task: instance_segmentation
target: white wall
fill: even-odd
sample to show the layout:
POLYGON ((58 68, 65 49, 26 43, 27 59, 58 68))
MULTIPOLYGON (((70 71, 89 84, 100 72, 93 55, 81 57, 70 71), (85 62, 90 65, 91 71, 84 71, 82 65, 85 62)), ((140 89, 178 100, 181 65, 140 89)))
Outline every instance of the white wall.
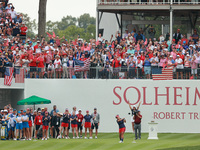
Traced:
POLYGON ((183 80, 163 81, 141 80, 78 80, 80 79, 73 80, 55 79, 51 80, 45 79, 40 79, 36 80, 32 79, 26 79, 25 84, 25 98, 33 95, 37 95, 51 100, 52 104, 47 105, 50 111, 53 105, 57 104, 59 110, 63 113, 65 108, 69 108, 71 112, 73 106, 77 106, 78 110, 80 107, 83 111, 85 115, 87 108, 91 113, 96 106, 101 116, 100 131, 103 132, 118 132, 118 127, 115 119, 115 115, 118 114, 122 117, 124 117, 127 119, 126 128, 127 126, 127 131, 131 132, 131 128, 130 117, 127 112, 130 112, 128 105, 124 99, 124 93, 127 88, 130 87, 126 92, 125 97, 132 103, 137 102, 138 98, 138 94, 137 89, 141 95, 140 100, 142 100, 142 105, 140 109, 143 116, 142 123, 142 131, 147 133, 148 129, 148 122, 152 120, 154 113, 160 114, 161 118, 163 117, 163 113, 172 113, 175 117, 159 119, 156 118, 155 121, 158 122, 158 131, 161 132, 193 133, 200 133, 200 119, 195 119, 193 114, 191 119, 189 113, 198 113, 196 117, 200 118, 200 113, 199 109, 200 103, 200 95, 198 97, 198 92, 200 93, 200 82, 196 80, 183 80), (158 105, 154 105, 157 103, 155 101, 156 97, 155 90, 158 86, 158 94, 166 94, 167 89, 169 89, 168 96, 169 94, 169 104, 171 105, 166 105, 167 101, 166 96, 158 96, 158 105), (120 99, 115 95, 113 91, 116 86, 120 88, 116 88, 116 92, 121 98, 121 103, 118 105, 114 105, 113 102, 118 103, 120 99), (184 120, 180 114, 181 119, 177 118, 176 120, 176 113, 185 113, 184 120), (177 97, 177 103, 182 103, 182 105, 174 105, 175 95, 181 95, 181 97, 177 97), (144 92, 146 95, 146 103, 153 103, 150 105, 145 105, 144 101, 144 92), (195 97, 195 89, 197 89, 196 100, 196 106, 194 101, 195 97), (187 98, 189 101, 189 105, 187 105, 187 98), (181 91, 179 87, 183 89, 181 91))
MULTIPOLYGON (((103 13, 103 14, 99 27, 99 29, 103 29, 102 28, 104 29, 103 37, 104 39, 109 41, 111 37, 112 33, 113 35, 113 41, 115 38, 115 34, 117 30, 118 32, 119 28, 118 24, 115 14, 111 13, 103 13)), ((118 14, 119 20, 120 22, 120 17, 118 14)))

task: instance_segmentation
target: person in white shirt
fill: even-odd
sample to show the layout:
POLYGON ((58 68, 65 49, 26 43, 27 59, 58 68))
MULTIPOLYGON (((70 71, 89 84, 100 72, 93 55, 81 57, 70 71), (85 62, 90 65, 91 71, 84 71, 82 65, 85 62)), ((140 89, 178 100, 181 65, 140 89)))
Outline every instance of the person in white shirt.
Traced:
POLYGON ((51 63, 49 63, 47 68, 48 72, 48 78, 52 78, 53 77, 54 69, 54 64, 53 66, 52 61, 49 62, 51 63))
POLYGON ((69 59, 68 58, 66 53, 65 53, 63 58, 62 59, 63 75, 63 78, 68 78, 68 72, 67 63, 69 59))
POLYGON ((142 61, 140 56, 139 55, 136 61, 136 65, 138 72, 138 77, 141 78, 142 78, 142 71, 143 65, 143 61, 142 61))
POLYGON ((176 65, 176 70, 177 80, 179 76, 179 72, 181 76, 181 79, 183 79, 183 70, 184 72, 183 60, 179 57, 181 56, 177 55, 177 60, 176 58, 175 62, 177 66, 176 65))
POLYGON ((56 55, 56 59, 55 59, 54 63, 56 74, 56 78, 58 78, 58 75, 60 79, 61 77, 61 68, 62 62, 61 64, 60 56, 58 55, 56 55))

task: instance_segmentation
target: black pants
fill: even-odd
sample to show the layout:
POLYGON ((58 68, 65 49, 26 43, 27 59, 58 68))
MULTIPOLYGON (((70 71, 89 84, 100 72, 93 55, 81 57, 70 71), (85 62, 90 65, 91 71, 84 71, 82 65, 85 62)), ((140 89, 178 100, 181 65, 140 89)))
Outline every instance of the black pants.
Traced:
POLYGON ((55 132, 56 132, 58 137, 59 133, 59 130, 60 132, 59 127, 60 126, 54 126, 53 131, 53 138, 57 137, 55 136, 55 132))

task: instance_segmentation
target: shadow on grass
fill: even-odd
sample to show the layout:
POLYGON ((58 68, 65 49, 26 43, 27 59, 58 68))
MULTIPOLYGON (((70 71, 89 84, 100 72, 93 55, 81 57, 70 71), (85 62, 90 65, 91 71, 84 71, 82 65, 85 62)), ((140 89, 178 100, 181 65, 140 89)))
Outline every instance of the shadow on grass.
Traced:
POLYGON ((163 149, 156 149, 159 150, 200 150, 200 145, 198 146, 193 146, 179 147, 175 147, 163 149))

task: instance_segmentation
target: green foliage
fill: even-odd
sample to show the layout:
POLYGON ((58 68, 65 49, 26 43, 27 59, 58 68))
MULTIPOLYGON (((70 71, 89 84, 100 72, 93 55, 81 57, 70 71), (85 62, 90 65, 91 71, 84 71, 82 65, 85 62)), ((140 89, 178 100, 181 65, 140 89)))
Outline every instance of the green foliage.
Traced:
POLYGON ((79 37, 87 41, 88 41, 93 38, 95 38, 96 31, 96 27, 95 25, 96 19, 88 14, 83 14, 78 18, 70 16, 63 17, 61 20, 62 21, 53 22, 49 20, 46 24, 46 32, 52 34, 53 32, 60 37, 64 37, 69 40, 71 39, 72 40, 76 39, 79 34, 81 36, 79 37))

